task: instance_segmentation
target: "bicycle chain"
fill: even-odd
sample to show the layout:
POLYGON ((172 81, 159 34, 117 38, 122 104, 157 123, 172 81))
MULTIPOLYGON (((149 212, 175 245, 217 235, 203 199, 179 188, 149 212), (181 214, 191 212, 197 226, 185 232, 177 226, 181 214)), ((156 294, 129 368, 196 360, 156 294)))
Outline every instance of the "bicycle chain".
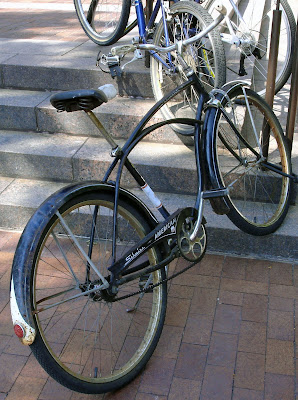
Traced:
POLYGON ((152 284, 145 289, 140 289, 140 290, 124 296, 117 298, 113 299, 112 302, 120 301, 142 293, 146 293, 152 290, 156 287, 178 276, 194 266, 202 259, 200 258, 201 259, 197 260, 186 267, 182 270, 174 274, 169 277, 164 279, 158 283, 154 284, 155 285, 152 284))

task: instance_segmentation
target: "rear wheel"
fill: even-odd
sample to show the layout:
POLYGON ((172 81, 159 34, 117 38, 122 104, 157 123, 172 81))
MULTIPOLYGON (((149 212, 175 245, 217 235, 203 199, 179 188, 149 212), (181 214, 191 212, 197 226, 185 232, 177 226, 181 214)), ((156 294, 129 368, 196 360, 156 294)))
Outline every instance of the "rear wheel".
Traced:
MULTIPOLYGON (((183 52, 183 57, 189 66, 198 73, 205 87, 209 90, 213 88, 222 86, 225 82, 225 77, 226 73, 224 48, 218 32, 215 28, 207 36, 196 42, 186 47, 183 52)), ((192 37, 214 22, 206 10, 194 2, 179 1, 171 7, 167 26, 169 37, 169 45, 174 43, 180 40, 184 40, 192 37)), ((164 95, 184 82, 188 79, 182 71, 175 53, 169 54, 161 54, 160 56, 171 69, 166 68, 162 63, 153 57, 151 60, 151 81, 154 95, 156 100, 160 100, 164 95)), ((192 86, 179 95, 162 107, 161 111, 165 119, 170 119, 176 117, 194 117, 196 112, 199 95, 192 86)), ((156 30, 153 41, 155 45, 163 47, 167 46, 163 22, 161 21, 156 30)), ((185 125, 171 125, 174 130, 182 134, 193 134, 193 128, 185 125)))
MULTIPOLYGON (((127 296, 140 290, 147 282, 155 284, 166 278, 164 269, 157 271, 142 279, 136 279, 118 287, 118 293, 112 294, 102 290, 89 291, 100 286, 100 279, 84 258, 75 240, 89 256, 98 270, 108 279, 112 256, 112 227, 114 199, 113 193, 93 192, 88 191, 63 204, 59 210, 64 223, 56 216, 52 218, 42 233, 33 261, 32 274, 32 310, 36 323, 37 336, 31 348, 38 361, 51 376, 63 385, 73 390, 88 393, 101 393, 114 390, 128 383, 142 370, 152 354, 160 337, 165 318, 167 291, 165 282, 142 295, 127 296), (65 229, 64 222, 70 228, 72 235, 65 229), (137 309, 133 308, 139 298, 139 303, 137 309)), ((116 245, 116 259, 120 258, 152 228, 142 213, 124 201, 120 201, 116 245)), ((133 263, 133 266, 143 263, 154 265, 158 262, 160 256, 156 249, 150 249, 147 253, 133 263)))
POLYGON ((249 89, 238 87, 229 93, 230 103, 225 97, 222 101, 226 116, 219 109, 216 113, 214 128, 216 133, 213 137, 213 150, 216 155, 216 177, 220 185, 229 187, 229 195, 226 200, 230 208, 228 216, 234 224, 244 231, 254 235, 264 235, 274 232, 282 223, 288 210, 290 197, 291 181, 289 177, 291 170, 290 158, 281 126, 273 112, 261 97, 249 89), (232 126, 228 120, 234 121, 232 126), (237 127, 237 134, 233 128, 237 127))

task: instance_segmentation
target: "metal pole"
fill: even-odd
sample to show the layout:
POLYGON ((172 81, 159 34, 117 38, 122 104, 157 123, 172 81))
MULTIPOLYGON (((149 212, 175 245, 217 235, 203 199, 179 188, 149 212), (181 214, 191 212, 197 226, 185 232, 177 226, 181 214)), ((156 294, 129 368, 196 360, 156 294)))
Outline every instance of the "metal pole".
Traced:
MULTIPOLYGON (((279 42, 280 31, 281 19, 281 10, 279 10, 279 0, 278 0, 276 8, 273 12, 272 28, 270 44, 270 48, 267 79, 265 99, 268 104, 272 109, 275 92, 275 82, 277 66, 277 62, 279 42)), ((268 156, 269 140, 269 136, 270 134, 268 124, 264 121, 263 127, 262 144, 263 155, 266 157, 268 156)))
POLYGON ((288 113, 287 119, 286 136, 288 140, 289 147, 291 153, 292 149, 293 139, 297 108, 298 92, 298 66, 297 68, 298 60, 298 52, 297 48, 298 42, 298 20, 297 18, 296 35, 293 58, 292 71, 290 93, 288 113))

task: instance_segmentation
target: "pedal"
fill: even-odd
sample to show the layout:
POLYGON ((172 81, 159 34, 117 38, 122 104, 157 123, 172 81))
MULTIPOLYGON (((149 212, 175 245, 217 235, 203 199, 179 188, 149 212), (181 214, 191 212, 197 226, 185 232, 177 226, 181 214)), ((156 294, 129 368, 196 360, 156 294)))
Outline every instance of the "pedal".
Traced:
POLYGON ((111 76, 114 80, 115 77, 121 77, 123 71, 122 70, 119 64, 117 63, 113 64, 108 65, 109 68, 111 76))
POLYGON ((120 59, 118 55, 113 55, 110 53, 107 55, 103 54, 99 59, 99 54, 97 60, 97 64, 99 67, 99 63, 100 63, 107 66, 113 79, 116 77, 120 77, 122 74, 122 70, 120 66, 120 59))

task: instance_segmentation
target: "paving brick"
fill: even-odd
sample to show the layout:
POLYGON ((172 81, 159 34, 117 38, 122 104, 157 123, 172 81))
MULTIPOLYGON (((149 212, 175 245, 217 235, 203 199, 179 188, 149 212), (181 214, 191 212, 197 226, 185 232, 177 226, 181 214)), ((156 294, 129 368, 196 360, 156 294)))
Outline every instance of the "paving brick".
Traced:
POLYGON ((289 376, 267 373, 266 372, 265 381, 265 400, 295 400, 295 381, 294 376, 289 376))
POLYGON ((166 396, 155 395, 143 393, 137 393, 135 400, 166 400, 169 398, 166 396))
POLYGON ((0 253, 0 260, 1 258, 1 254, 3 252, 9 252, 13 255, 14 252, 18 242, 21 235, 21 233, 10 231, 1 231, 0 244, 1 253, 0 253))
POLYGON ((208 400, 210 399, 215 400, 231 400, 233 377, 233 369, 221 366, 207 365, 202 386, 202 390, 200 400, 208 400))
POLYGON ((210 344, 207 361, 208 364, 223 366, 227 366, 233 368, 234 368, 236 357, 237 345, 238 339, 238 335, 234 335, 230 334, 213 332, 210 344))
POLYGON ((269 279, 269 274, 270 268, 269 270, 270 263, 269 261, 257 260, 250 260, 250 258, 247 262, 245 278, 246 280, 258 282, 268 283, 269 279))
POLYGON ((214 322, 214 326, 213 328, 215 332, 230 333, 234 334, 239 333, 241 318, 241 307, 231 305, 219 304, 217 307, 214 322))
POLYGON ((2 311, 9 302, 9 290, 7 286, 5 287, 7 288, 3 289, 0 286, 0 312, 2 311))
POLYGON ((0 280, 0 289, 5 290, 7 293, 5 297, 6 297, 7 301, 9 301, 9 293, 10 283, 11 273, 10 269, 3 274, 0 280))
POLYGON ((236 387, 247 389, 258 390, 263 390, 264 388, 265 359, 265 355, 256 354, 250 353, 238 352, 237 357, 236 365, 235 378, 234 383, 236 387))
POLYGON ((52 399, 59 400, 69 400, 71 397, 72 391, 66 388, 51 378, 49 378, 43 388, 42 392, 40 393, 39 400, 54 400, 52 399))
POLYGON ((10 306, 11 305, 7 304, 4 309, 0 312, 0 319, 1 323, 0 326, 0 335, 5 335, 12 336, 14 333, 12 321, 11 319, 10 306))
POLYGON ((189 311, 190 305, 190 299, 169 298, 167 305, 167 311, 165 323, 172 326, 184 327, 186 322, 189 311))
POLYGON ((8 271, 6 270, 11 270, 11 267, 13 259, 14 254, 13 253, 5 252, 5 251, 0 249, 0 277, 1 277, 8 271))
MULTIPOLYGON (((134 399, 137 393, 138 388, 140 384, 141 379, 141 375, 140 375, 136 377, 136 379, 129 384, 118 390, 113 392, 107 393, 104 396, 100 395, 96 396, 96 400, 99 399, 103 398, 106 400, 121 400, 134 399)), ((90 400, 95 396, 91 395, 91 399, 90 400)), ((72 397, 71 400, 73 400, 72 397)))
POLYGON ((178 378, 189 379, 193 380, 202 381, 203 377, 206 360, 208 348, 206 346, 202 346, 184 343, 182 343, 176 365, 174 376, 178 378))
POLYGON ((7 354, 2 354, 0 357, 0 391, 5 392, 9 391, 13 385, 20 372, 27 360, 27 357, 7 354))
POLYGON ((99 395, 99 394, 94 397, 94 395, 92 395, 80 393, 73 392, 72 397, 71 395, 71 400, 92 400, 92 396, 94 398, 96 398, 96 400, 102 400, 104 397, 104 395, 99 395))
POLYGON ((288 312, 272 310, 269 310, 268 321, 268 338, 275 339, 290 341, 294 340, 294 312, 288 312))
POLYGON ((189 274, 183 273, 185 274, 180 275, 179 280, 180 284, 183 285, 189 285, 196 288, 203 288, 218 289, 220 281, 219 277, 208 276, 202 275, 191 275, 191 279, 189 279, 189 274))
POLYGON ((247 262, 247 259, 231 257, 226 257, 223 267, 222 272, 222 277, 227 278, 238 279, 245 279, 245 274, 247 262))
POLYGON ((271 263, 270 276, 270 283, 272 284, 285 285, 293 285, 293 273, 292 266, 291 264, 283 263, 271 263))
POLYGON ((169 290, 169 296, 174 297, 189 299, 192 299, 194 292, 195 288, 194 287, 186 286, 179 285, 174 283, 174 281, 173 280, 169 290))
POLYGON ((263 391, 258 391, 247 389, 238 388, 234 388, 232 400, 263 400, 263 391))
POLYGON ((208 345, 210 340, 212 330, 213 320, 213 316, 209 315, 193 314, 189 314, 187 321, 183 338, 183 342, 188 343, 203 345, 208 345))
POLYGON ((286 298, 291 299, 298 299, 298 287, 283 285, 275 284, 271 284, 270 286, 270 290, 269 292, 270 296, 274 296, 286 298))
POLYGON ((183 328, 179 327, 164 325, 161 337, 159 341, 156 349, 154 355, 161 357, 173 358, 177 358, 182 338, 183 334, 183 328))
POLYGON ((170 390, 171 382, 172 382, 175 365, 175 360, 167 358, 164 358, 153 356, 149 361, 143 374, 140 385, 138 391, 153 394, 160 396, 167 396, 170 390))
POLYGON ((267 316, 268 300, 267 296, 258 295, 252 294, 244 294, 243 304, 242 311, 242 319, 245 320, 257 322, 267 322, 267 316))
POLYGON ((191 304, 190 309, 190 313, 193 314, 197 314, 214 315, 215 310, 217 301, 218 291, 218 290, 203 288, 199 288, 195 290, 191 304))
POLYGON ((241 323, 239 339, 238 347, 238 351, 253 353, 265 354, 266 350, 266 325, 263 323, 259 323, 248 321, 242 321, 241 323))
POLYGON ((268 293, 268 284, 266 283, 260 282, 256 282, 241 280, 237 279, 223 278, 221 282, 221 289, 223 290, 234 291, 244 293, 250 293, 254 294, 267 295, 268 293))
POLYGON ((11 336, 5 335, 0 335, 0 354, 4 351, 9 342, 10 342, 11 336))
POLYGON ((0 391, 0 400, 5 400, 7 396, 7 393, 1 393, 0 391))
MULTIPOLYGON (((174 377, 173 380, 168 398, 168 400, 179 400, 177 399, 190 400, 199 399, 199 396, 201 388, 201 383, 202 382, 193 380, 177 378, 174 377)), ((143 400, 143 398, 141 399, 139 400, 143 400)), ((156 399, 151 399, 154 400, 156 399)))
POLYGON ((203 259, 199 264, 199 266, 198 270, 201 275, 220 276, 221 276, 223 266, 224 262, 224 257, 222 256, 218 256, 210 255, 206 254, 203 259))
POLYGON ((48 379, 48 375, 47 373, 40 365, 33 354, 31 353, 23 369, 22 370, 20 375, 26 377, 44 378, 48 379))
POLYGON ((230 291, 220 290, 219 295, 219 304, 226 304, 233 305, 237 305, 241 306, 243 302, 243 293, 232 292, 230 291))
POLYGON ((29 357, 29 356, 31 353, 29 346, 24 345, 21 343, 16 335, 13 335, 10 339, 10 340, 4 351, 5 353, 10 354, 21 355, 29 357))
POLYGON ((298 284, 298 265, 294 265, 293 268, 293 274, 294 286, 296 286, 297 288, 298 284))
POLYGON ((6 399, 7 400, 14 400, 20 397, 21 394, 21 400, 37 400, 39 395, 41 392, 46 382, 46 379, 36 378, 32 377, 28 378, 28 377, 19 376, 13 386, 6 399))
POLYGON ((266 364, 266 373, 272 373, 286 375, 294 375, 294 346, 293 342, 273 339, 267 339, 266 364))
POLYGON ((284 311, 293 312, 294 308, 294 300, 280 297, 270 296, 269 301, 269 309, 272 310, 284 311))

